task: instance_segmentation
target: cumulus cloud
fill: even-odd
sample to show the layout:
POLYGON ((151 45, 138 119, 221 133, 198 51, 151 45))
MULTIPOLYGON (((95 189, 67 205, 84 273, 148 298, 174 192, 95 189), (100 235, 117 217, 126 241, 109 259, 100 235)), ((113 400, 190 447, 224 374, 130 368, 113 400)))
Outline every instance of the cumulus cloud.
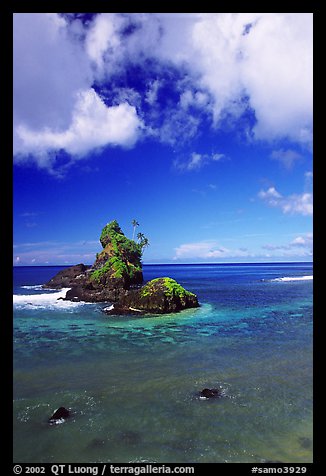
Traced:
MULTIPOLYGON (((193 139, 198 132, 203 118, 218 129, 227 118, 232 125, 249 111, 253 112, 254 120, 249 121, 253 138, 270 141, 287 138, 302 145, 310 144, 312 139, 312 13, 283 13, 135 14, 103 13, 95 15, 84 25, 78 17, 41 13, 14 13, 14 151, 21 161, 22 155, 37 154, 39 166, 50 166, 55 160, 55 151, 59 149, 81 156, 96 148, 108 145, 132 146, 138 140, 141 125, 144 134, 171 145, 193 139), (121 120, 122 132, 118 133, 110 119, 115 120, 121 120), (140 76, 136 78, 129 72, 136 66, 140 76), (100 118, 105 121, 109 131, 99 126, 100 118), (107 97, 100 95, 101 89, 111 91, 107 97), (93 136, 85 130, 85 125, 89 125, 93 136)), ((285 164, 293 164, 297 159, 286 149, 277 158, 285 164)))
POLYGON ((109 145, 117 146, 115 145, 129 146, 133 145, 137 139, 141 124, 136 112, 135 108, 126 103, 120 104, 117 106, 107 107, 92 88, 88 90, 80 91, 76 94, 76 101, 72 115, 71 123, 67 129, 61 132, 50 128, 46 128, 39 131, 32 130, 23 125, 17 126, 17 134, 20 139, 20 148, 19 152, 28 151, 36 156, 41 156, 44 151, 58 150, 62 149, 72 155, 79 156, 83 156, 93 149, 109 145))
MULTIPOLYGON (((173 18, 160 16, 163 28, 162 40, 154 48, 157 56, 188 67, 200 88, 207 94, 203 104, 211 109, 216 127, 227 113, 239 118, 248 105, 255 112, 256 123, 254 127, 254 134, 257 139, 272 140, 286 137, 302 144, 310 144, 312 137, 312 76, 313 72, 312 41, 312 13, 212 13, 189 15, 186 21, 183 16, 173 18), (242 101, 244 95, 248 97, 249 103, 242 101), (209 93, 210 101, 206 100, 209 93)), ((186 91, 182 97, 181 103, 184 107, 193 102, 192 94, 186 91)))
POLYGON ((270 14, 266 13, 258 16, 249 34, 244 37, 244 60, 241 67, 243 81, 250 97, 250 103, 255 112, 257 120, 254 130, 257 138, 270 140, 286 137, 303 144, 309 143, 312 137, 313 61, 313 48, 312 37, 313 33, 312 14, 308 13, 280 13, 270 14))
POLYGON ((113 62, 116 67, 116 63, 123 53, 123 48, 120 34, 119 32, 122 27, 124 22, 123 17, 116 15, 105 13, 96 16, 86 36, 85 47, 86 52, 92 63, 95 68, 95 73, 97 77, 101 78, 105 75, 112 73, 113 69, 113 62))
MULTIPOLYGON (((31 14, 15 13, 13 19, 14 33, 13 54, 14 126, 25 125, 34 130, 46 127, 54 127, 58 130, 63 130, 70 125, 72 112, 75 102, 75 94, 78 90, 88 88, 93 80, 91 70, 80 43, 70 36, 68 27, 64 19, 55 14, 35 13, 31 14)), ((19 146, 19 140, 15 136, 14 146, 19 146)))
POLYGON ((313 214, 313 196, 311 193, 293 194, 288 196, 284 196, 279 193, 274 187, 270 187, 270 188, 266 190, 262 190, 258 193, 258 197, 264 201, 268 206, 274 207, 281 208, 284 214, 298 214, 307 216, 313 214))
MULTIPOLYGON (((108 107, 91 86, 94 80, 90 61, 85 53, 82 42, 76 36, 71 34, 71 25, 63 18, 56 14, 23 14, 19 13, 14 15, 14 151, 16 161, 34 160, 39 166, 51 169, 55 162, 55 152, 63 150, 75 157, 83 157, 91 151, 108 145, 130 147, 136 142, 140 134, 142 123, 135 108, 126 101, 108 107)), ((107 49, 107 43, 100 45, 97 37, 93 39, 91 30, 88 38, 87 51, 91 59, 98 63, 100 55, 96 56, 95 51, 107 49)))

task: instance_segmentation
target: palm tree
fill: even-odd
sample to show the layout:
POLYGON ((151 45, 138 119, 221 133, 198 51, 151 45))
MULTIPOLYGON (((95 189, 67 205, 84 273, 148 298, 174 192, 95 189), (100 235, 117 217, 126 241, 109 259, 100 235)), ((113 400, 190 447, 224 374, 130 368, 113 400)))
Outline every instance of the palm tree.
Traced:
POLYGON ((132 220, 133 232, 133 238, 132 238, 134 241, 135 231, 137 226, 139 226, 139 223, 134 219, 132 220))
POLYGON ((147 247, 149 246, 149 241, 144 235, 140 243, 140 244, 142 248, 142 250, 147 247))
POLYGON ((139 232, 137 235, 138 242, 141 242, 145 237, 145 235, 144 234, 139 232))

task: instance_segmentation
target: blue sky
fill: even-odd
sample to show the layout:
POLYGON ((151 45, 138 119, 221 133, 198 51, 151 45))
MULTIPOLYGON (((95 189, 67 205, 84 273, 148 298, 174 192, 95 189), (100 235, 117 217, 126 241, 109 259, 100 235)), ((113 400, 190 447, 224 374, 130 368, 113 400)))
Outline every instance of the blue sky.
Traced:
POLYGON ((140 231, 148 237, 150 245, 144 252, 144 263, 312 261, 312 14, 305 13, 118 14, 30 14, 15 13, 14 18, 14 265, 38 265, 92 263, 101 246, 99 240, 100 231, 107 222, 116 219, 128 237, 132 237, 132 219, 138 219, 140 231))

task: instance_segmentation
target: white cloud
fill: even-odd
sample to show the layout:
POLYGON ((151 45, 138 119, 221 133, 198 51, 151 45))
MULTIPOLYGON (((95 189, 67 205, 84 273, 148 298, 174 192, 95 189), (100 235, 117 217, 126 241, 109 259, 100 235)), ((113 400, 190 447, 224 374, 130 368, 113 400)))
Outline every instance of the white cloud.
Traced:
POLYGON ((193 92, 189 89, 188 89, 181 93, 179 102, 181 107, 186 110, 188 110, 190 106, 200 109, 209 105, 209 98, 208 94, 201 91, 197 91, 193 92))
MULTIPOLYGON (((216 126, 226 112, 236 117, 242 114, 246 105, 241 100, 245 94, 249 97, 249 105, 255 112, 257 122, 254 128, 255 138, 269 141, 286 137, 303 144, 310 144, 312 139, 312 75, 313 71, 312 54, 312 13, 210 13, 189 15, 186 21, 184 17, 166 18, 160 16, 164 32, 161 43, 156 47, 158 56, 169 59, 176 64, 187 65, 202 90, 208 92, 213 99, 210 103, 216 126), (249 24, 253 26, 249 29, 245 26, 249 24)), ((183 106, 192 102, 191 94, 187 91, 183 97, 183 106)))
POLYGON ((190 160, 187 165, 187 169, 190 170, 196 169, 201 167, 203 162, 204 156, 195 152, 191 154, 191 156, 190 160))
POLYGON ((296 236, 292 241, 283 244, 267 244, 261 245, 262 249, 267 251, 267 253, 261 253, 257 247, 254 251, 244 247, 228 248, 219 244, 216 240, 205 240, 197 242, 187 243, 182 244, 175 249, 174 261, 206 261, 211 262, 215 261, 246 260, 259 260, 268 258, 301 259, 310 259, 312 255, 313 236, 312 233, 307 233, 296 236))
POLYGON ((219 161, 224 158, 225 158, 225 155, 220 153, 213 153, 211 157, 212 160, 215 161, 219 161))
MULTIPOLYGON (((186 66, 203 93, 207 92, 212 99, 209 103, 217 126, 225 111, 239 117, 246 106, 240 101, 244 94, 248 95, 250 106, 254 109, 257 121, 255 128, 255 134, 258 139, 271 140, 284 137, 303 143, 311 142, 312 131, 312 13, 210 13, 208 14, 177 14, 173 15, 157 14, 156 17, 162 27, 162 33, 159 41, 154 44, 149 54, 164 61, 169 61, 178 66, 186 66)), ((193 92, 186 90, 181 97, 181 106, 187 107, 194 102, 193 92)), ((150 19, 144 16, 142 26, 150 19)))
POLYGON ((178 169, 184 171, 192 171, 201 169, 203 166, 208 164, 213 161, 214 162, 220 161, 222 159, 226 158, 224 154, 218 153, 206 154, 202 154, 195 152, 193 152, 188 159, 183 161, 178 159, 174 162, 174 166, 178 169))
POLYGON ((175 249, 175 253, 174 260, 183 259, 202 259, 206 260, 213 259, 233 258, 240 257, 247 257, 251 256, 247 249, 242 248, 236 249, 229 249, 225 247, 220 245, 215 241, 200 241, 202 242, 188 243, 182 244, 175 249))
POLYGON ((311 257, 313 253, 313 233, 308 233, 295 237, 291 242, 284 244, 266 244, 261 247, 267 250, 277 256, 277 255, 285 257, 300 257, 302 258, 307 257, 311 257))
POLYGON ((262 190, 258 193, 258 197, 264 201, 270 206, 280 208, 282 209, 283 213, 288 214, 313 215, 313 195, 310 193, 294 194, 287 196, 282 196, 273 186, 266 190, 267 191, 262 190))
POLYGON ((255 111, 257 122, 254 129, 257 138, 270 140, 286 137, 303 144, 311 142, 312 137, 313 61, 313 26, 311 13, 266 13, 260 15, 250 33, 244 37, 243 44, 244 60, 241 65, 242 78, 250 99, 250 105, 255 111))
MULTIPOLYGON (((222 127, 224 119, 232 117, 235 121, 250 107, 255 112, 254 138, 270 141, 286 138, 304 145, 312 142, 312 13, 300 13, 118 14, 100 13, 86 27, 71 15, 69 21, 55 13, 14 13, 14 152, 19 161, 29 154, 38 154, 35 159, 40 166, 51 168, 55 163, 55 151, 65 149, 69 154, 83 156, 95 148, 111 145, 132 146, 138 140, 141 123, 134 106, 140 107, 140 96, 127 85, 121 86, 113 85, 109 106, 100 101, 92 87, 95 80, 101 86, 111 88, 105 82, 122 74, 124 79, 130 65, 137 65, 146 75, 142 102, 147 105, 147 110, 138 110, 147 134, 170 145, 192 139, 198 131, 203 116, 213 119, 215 127, 222 127), (174 87, 177 94, 173 103, 157 104, 158 93, 167 72, 174 69, 179 75, 174 87), (121 132, 114 123, 121 120, 121 132)), ((284 163, 294 163, 295 158, 285 151, 284 163)))
POLYGON ((119 31, 124 20, 118 15, 103 13, 96 16, 87 34, 85 44, 86 52, 96 68, 96 75, 101 78, 104 73, 108 74, 111 72, 108 67, 109 59, 110 57, 110 63, 122 54, 122 46, 119 31))
MULTIPOLYGON (((228 115, 238 118, 249 105, 255 112, 256 122, 254 130, 256 139, 273 140, 285 137, 303 144, 310 144, 312 136, 312 13, 244 13, 132 14, 128 15, 102 13, 96 17, 86 39, 86 50, 88 55, 97 66, 98 72, 104 73, 109 77, 118 70, 123 71, 130 63, 144 65, 148 58, 161 64, 163 71, 171 65, 183 71, 188 80, 180 92, 179 105, 184 112, 191 106, 212 114, 215 126, 219 127, 222 120, 228 115), (121 34, 132 25, 129 34, 121 34), (249 103, 243 101, 244 95, 248 97, 249 103)), ((150 105, 155 102, 159 78, 151 78, 151 89, 147 91, 146 99, 150 105)))
POLYGON ((14 244, 14 249, 13 264, 28 265, 34 264, 44 265, 49 263, 56 264, 72 264, 80 262, 87 264, 93 262, 95 258, 96 252, 99 248, 99 244, 98 240, 87 240, 89 241, 66 242, 47 241, 30 243, 30 242, 14 244))
POLYGON ((20 153, 28 151, 36 156, 42 157, 44 151, 49 152, 62 149, 72 155, 79 156, 84 156, 93 149, 103 147, 109 145, 131 146, 136 142, 140 129, 141 123, 137 115, 135 108, 126 103, 120 104, 117 106, 107 107, 93 89, 76 92, 76 102, 73 110, 71 124, 67 129, 61 132, 54 129, 46 128, 40 131, 34 131, 23 125, 17 127, 17 134, 20 139, 21 145, 20 153))
POLYGON ((147 91, 145 95, 145 100, 148 104, 153 105, 154 105, 157 100, 158 91, 162 84, 162 81, 155 79, 155 80, 151 82, 147 91))
MULTIPOLYGON (((51 169, 56 164, 56 151, 63 150, 75 157, 81 157, 98 148, 115 145, 130 147, 137 141, 142 125, 135 108, 126 101, 107 107, 91 86, 94 81, 90 58, 100 67, 101 54, 107 49, 109 43, 101 44, 100 36, 92 36, 92 29, 87 38, 87 55, 80 40, 70 32, 74 30, 69 23, 57 14, 29 14, 15 13, 14 18, 14 152, 16 163, 33 160, 41 167, 51 169)), ((101 25, 102 15, 95 20, 101 25)), ((112 41, 112 47, 118 46, 112 41)))
MULTIPOLYGON (((32 129, 37 130, 47 127, 63 130, 70 125, 72 112, 75 102, 75 92, 89 87, 93 80, 91 70, 80 43, 70 36, 68 27, 64 19, 55 14, 35 13, 30 14, 20 13, 15 13, 13 17, 14 36, 13 53, 14 126, 25 125, 32 129)), ((19 145, 19 138, 14 135, 14 152, 19 145)))

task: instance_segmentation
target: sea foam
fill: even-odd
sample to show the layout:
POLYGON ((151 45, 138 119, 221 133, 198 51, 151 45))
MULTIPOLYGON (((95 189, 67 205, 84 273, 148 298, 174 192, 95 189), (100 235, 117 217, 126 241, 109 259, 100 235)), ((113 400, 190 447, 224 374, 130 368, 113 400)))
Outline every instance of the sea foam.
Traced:
POLYGON ((313 279, 313 275, 308 275, 306 276, 300 276, 294 277, 296 276, 290 277, 282 277, 273 279, 270 281, 281 282, 300 281, 314 280, 313 279))
POLYGON ((25 285, 21 286, 22 289, 37 290, 37 291, 40 290, 44 289, 42 284, 37 284, 39 285, 25 285))
POLYGON ((36 294, 27 295, 23 295, 17 294, 13 295, 13 303, 14 307, 36 309, 44 308, 55 309, 59 309, 72 308, 86 303, 80 302, 73 302, 64 300, 66 293, 70 288, 63 288, 60 290, 55 292, 36 294))

